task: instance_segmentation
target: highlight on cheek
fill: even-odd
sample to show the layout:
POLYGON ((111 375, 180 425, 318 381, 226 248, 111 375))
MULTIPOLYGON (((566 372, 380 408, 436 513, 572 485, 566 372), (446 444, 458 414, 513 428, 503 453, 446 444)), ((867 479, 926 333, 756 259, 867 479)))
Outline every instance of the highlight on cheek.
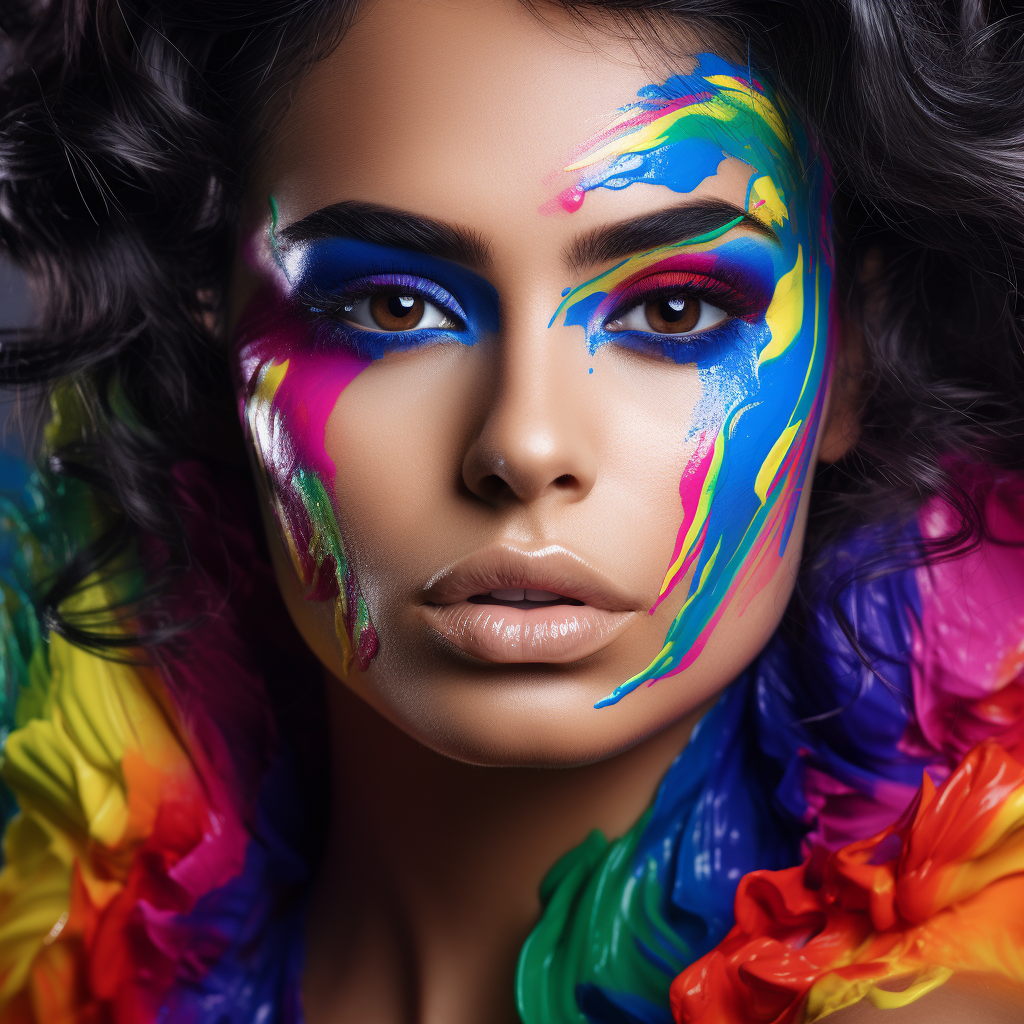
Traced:
POLYGON ((310 330, 274 284, 268 284, 253 298, 242 317, 236 333, 237 366, 244 385, 240 411, 266 493, 270 499, 281 536, 307 600, 335 601, 335 627, 348 671, 353 663, 364 671, 378 650, 378 639, 341 535, 334 483, 336 467, 324 447, 327 422, 343 390, 370 362, 343 349, 317 351, 310 343, 310 330))
POLYGON ((577 209, 588 190, 648 184, 687 194, 716 173, 722 161, 732 157, 751 168, 745 203, 746 213, 772 229, 778 241, 737 232, 742 215, 707 234, 634 256, 567 292, 551 321, 582 327, 591 353, 606 343, 645 348, 651 354, 696 366, 702 392, 684 441, 692 452, 680 479, 681 522, 672 556, 652 612, 688 579, 688 591, 657 658, 595 706, 608 707, 638 687, 681 672, 695 661, 727 608, 735 604, 740 613, 776 575, 789 542, 815 443, 831 366, 832 306, 827 172, 806 138, 768 87, 713 54, 700 54, 695 71, 646 88, 563 169, 575 179, 554 202, 566 209, 577 209), (608 319, 638 278, 655 280, 668 270, 705 275, 749 296, 746 308, 724 308, 732 319, 708 330, 675 338, 666 334, 624 337, 607 330, 608 319))

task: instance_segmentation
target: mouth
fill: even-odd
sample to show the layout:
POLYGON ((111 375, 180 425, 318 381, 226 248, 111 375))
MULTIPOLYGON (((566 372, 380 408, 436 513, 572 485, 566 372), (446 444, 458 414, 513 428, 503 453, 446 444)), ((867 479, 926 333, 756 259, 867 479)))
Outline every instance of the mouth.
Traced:
POLYGON ((429 626, 464 653, 487 662, 513 664, 536 663, 567 663, 585 658, 605 648, 620 635, 639 610, 641 602, 624 593, 585 560, 558 545, 531 552, 501 545, 469 555, 435 576, 423 590, 422 611, 429 626))

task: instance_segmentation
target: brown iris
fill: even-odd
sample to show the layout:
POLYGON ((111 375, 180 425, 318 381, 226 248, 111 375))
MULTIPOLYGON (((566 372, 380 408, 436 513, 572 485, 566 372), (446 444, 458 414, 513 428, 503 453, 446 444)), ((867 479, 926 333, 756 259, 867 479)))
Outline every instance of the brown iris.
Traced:
POLYGON ((413 329, 419 324, 424 314, 425 304, 423 299, 418 296, 391 292, 382 292, 372 296, 369 305, 369 310, 373 321, 384 331, 400 331, 413 329))
POLYGON ((695 328, 700 319, 701 303, 699 299, 684 295, 666 295, 648 301, 645 305, 645 315, 650 326, 655 332, 672 334, 689 332, 695 328))

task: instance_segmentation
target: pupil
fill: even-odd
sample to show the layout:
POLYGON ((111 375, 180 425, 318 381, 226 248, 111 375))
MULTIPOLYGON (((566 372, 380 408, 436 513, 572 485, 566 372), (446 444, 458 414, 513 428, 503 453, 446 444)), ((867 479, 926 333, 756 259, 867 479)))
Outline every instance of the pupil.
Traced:
POLYGON ((669 323, 675 323, 682 319, 688 314, 687 305, 687 299, 680 297, 674 297, 661 301, 659 312, 663 319, 669 323))
POLYGON ((415 297, 404 295, 391 295, 388 300, 388 310, 394 318, 401 319, 406 318, 412 310, 415 304, 415 297))

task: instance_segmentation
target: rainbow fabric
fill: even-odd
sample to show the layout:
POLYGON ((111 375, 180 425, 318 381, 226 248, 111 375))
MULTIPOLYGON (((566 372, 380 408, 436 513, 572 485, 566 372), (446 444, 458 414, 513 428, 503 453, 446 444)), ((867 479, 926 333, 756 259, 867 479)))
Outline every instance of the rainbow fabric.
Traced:
POLYGON ((870 838, 786 871, 749 873, 741 883, 735 900, 736 925, 714 951, 685 970, 671 985, 673 1017, 682 1024, 783 1024, 795 1020, 814 1022, 865 997, 881 1009, 898 1008, 916 1000, 960 970, 1001 974, 1024 986, 1024 767, 993 740, 986 740, 969 754, 938 791, 926 773, 921 792, 903 820, 870 838), (899 980, 891 989, 879 984, 899 980))
POLYGON ((991 539, 969 554, 923 568, 902 568, 922 553, 922 540, 948 536, 955 518, 944 503, 933 501, 908 526, 865 529, 833 548, 816 575, 820 598, 801 622, 781 631, 708 714, 666 775, 652 808, 628 834, 610 843, 598 832, 556 864, 543 885, 544 915, 522 950, 517 979, 518 1006, 524 1024, 654 1024, 759 1021, 800 1024, 873 992, 870 982, 906 972, 941 980, 943 968, 995 971, 1024 984, 1024 934, 984 893, 1001 878, 1020 880, 1024 813, 1017 789, 963 784, 977 760, 1019 773, 1024 747, 1024 483, 979 468, 962 472, 962 482, 982 508, 991 539), (787 936, 798 947, 827 915, 822 907, 832 890, 812 891, 810 873, 833 853, 833 865, 860 864, 880 847, 891 857, 866 884, 862 875, 846 887, 850 913, 861 911, 859 925, 828 923, 799 978, 785 978, 788 951, 778 949, 763 978, 747 962, 781 937, 796 906, 812 924, 787 936), (830 610, 829 583, 859 568, 873 571, 843 591, 840 605, 879 674, 866 669, 830 610), (964 833, 959 841, 945 833, 931 787, 948 778, 964 833), (866 917, 862 904, 898 877, 902 917, 866 917), (993 940, 954 945, 949 928, 963 914, 993 940), (917 798, 921 802, 902 856, 889 835, 917 798), (913 925, 933 930, 927 957, 915 957, 913 925), (934 859, 938 888, 917 866, 934 859), (765 991, 776 1000, 765 1011, 765 991))
MULTIPOLYGON (((93 513, 84 494, 69 485, 49 486, 37 476, 28 488, 29 515, 8 504, 1 524, 11 551, 2 592, 3 664, 8 723, 1 776, 18 809, 6 828, 0 887, 0 1022, 59 1024, 298 1021, 303 887, 309 870, 297 844, 304 828, 287 758, 270 753, 278 747, 265 682, 243 645, 236 615, 224 613, 199 628, 189 651, 162 668, 106 660, 37 630, 29 596, 57 553, 73 542, 57 521, 88 523, 93 513)), ((196 551, 208 574, 190 584, 219 592, 222 575, 261 560, 250 544, 258 525, 231 498, 230 485, 221 494, 197 466, 181 466, 177 471, 186 518, 212 510, 241 525, 196 551)), ((103 609, 124 581, 93 581, 64 606, 65 613, 115 631, 119 626, 103 609)), ((261 601, 248 602, 241 587, 234 612, 256 614, 274 585, 269 572, 248 581, 263 584, 261 601)), ((244 495, 244 479, 232 483, 244 495)))
MULTIPOLYGON (((928 505, 913 524, 862 531, 834 548, 817 573, 821 586, 868 560, 892 570, 846 588, 840 602, 881 675, 866 670, 824 604, 778 635, 711 710, 666 776, 651 808, 628 834, 610 843, 598 833, 555 865, 544 886, 545 912, 522 952, 516 992, 525 1024, 812 1021, 855 999, 891 1000, 876 983, 900 973, 916 975, 916 996, 955 970, 990 970, 1024 983, 1024 934, 1008 907, 1020 907, 1024 810, 1024 546, 1024 483, 977 468, 962 474, 996 539, 968 554, 927 568, 906 568, 923 541, 949 532, 952 513, 939 501, 928 505)), ((317 843, 305 801, 311 777, 277 732, 283 706, 293 707, 302 648, 264 642, 281 614, 242 479, 183 464, 175 470, 183 515, 196 523, 194 590, 232 596, 159 668, 107 661, 37 631, 28 586, 74 538, 63 525, 88 521, 82 495, 31 484, 27 511, 8 507, 3 524, 8 566, 2 605, 7 728, 1 776, 17 806, 6 830, 0 886, 0 1021, 4 1024, 300 1024, 304 900, 317 843), (278 686, 292 699, 276 704, 278 686)), ((66 610, 88 615, 112 583, 96 581, 66 610)))

